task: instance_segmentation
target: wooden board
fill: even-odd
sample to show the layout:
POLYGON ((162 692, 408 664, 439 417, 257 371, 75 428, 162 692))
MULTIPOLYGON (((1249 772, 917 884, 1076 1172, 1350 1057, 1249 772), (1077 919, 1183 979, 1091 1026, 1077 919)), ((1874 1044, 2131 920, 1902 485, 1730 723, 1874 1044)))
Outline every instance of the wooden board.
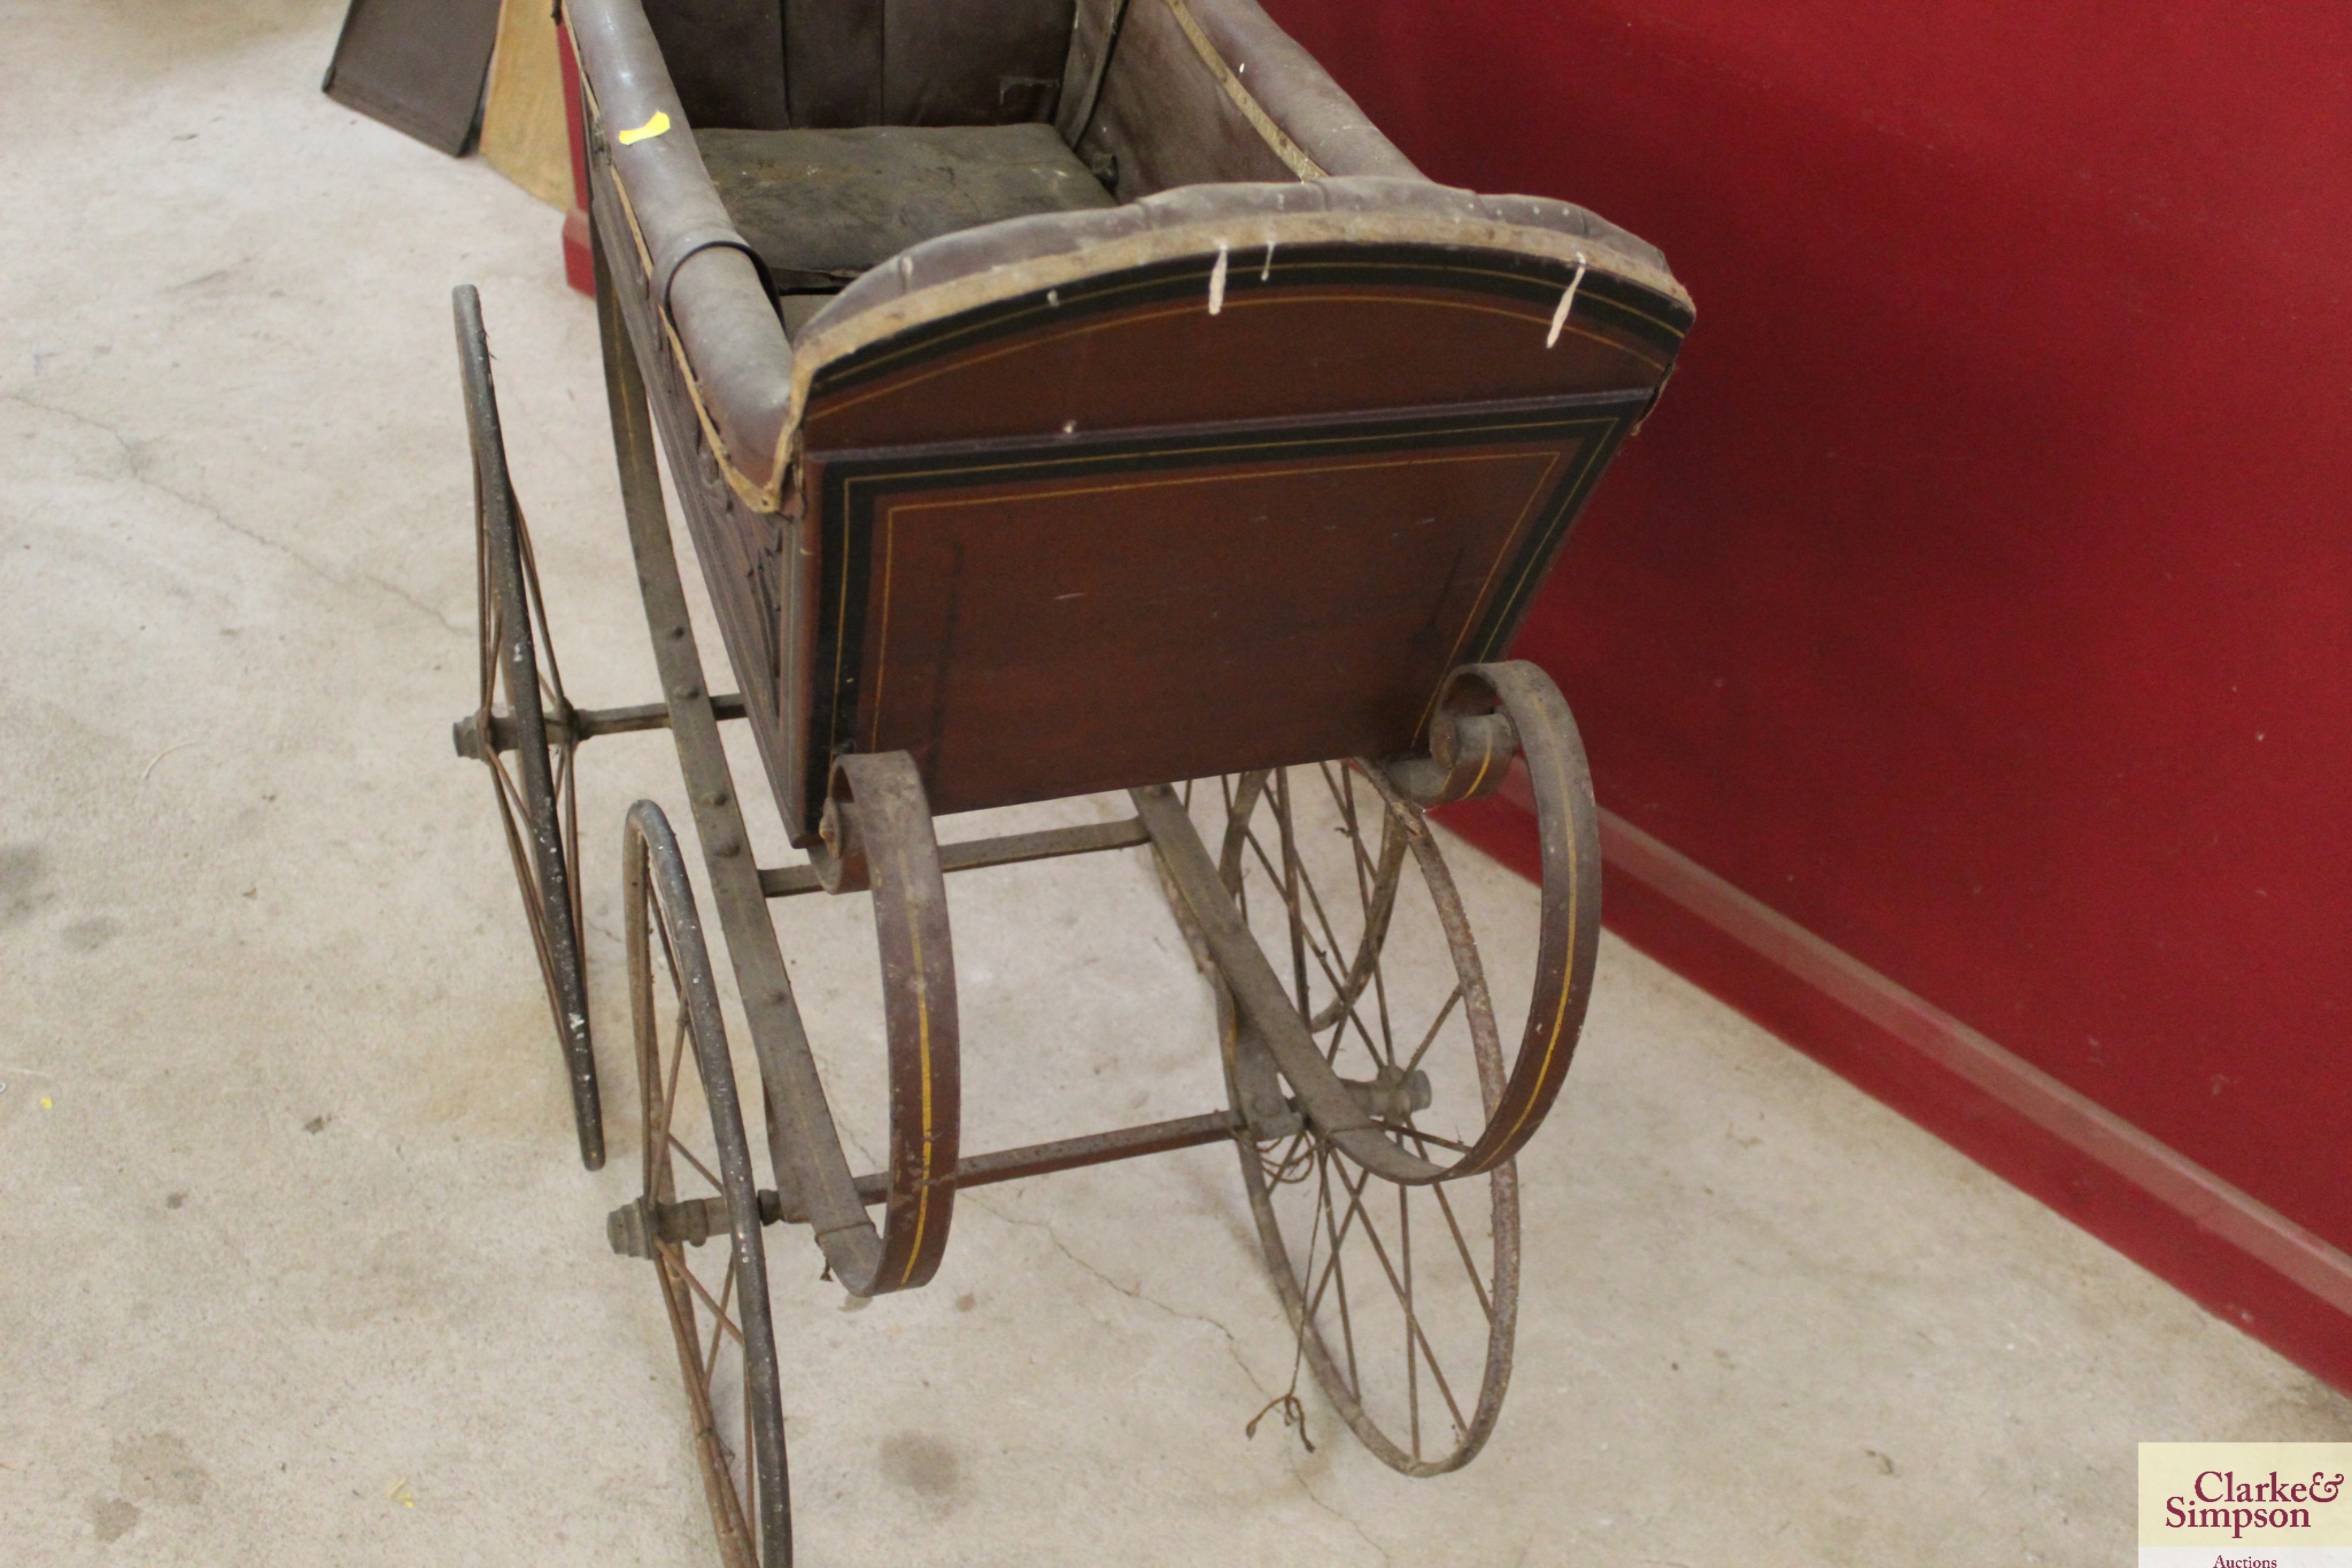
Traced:
POLYGON ((485 161, 525 191, 562 211, 572 209, 574 192, 556 26, 546 0, 503 0, 483 104, 479 149, 485 161))

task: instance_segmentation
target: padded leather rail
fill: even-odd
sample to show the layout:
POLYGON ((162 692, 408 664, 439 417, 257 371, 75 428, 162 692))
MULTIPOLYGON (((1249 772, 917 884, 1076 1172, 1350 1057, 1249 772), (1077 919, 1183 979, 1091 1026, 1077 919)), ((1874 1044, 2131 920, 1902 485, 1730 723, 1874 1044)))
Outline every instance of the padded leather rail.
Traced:
POLYGON ((957 282, 1013 281, 1015 268, 1035 268, 1041 288, 1071 268, 1055 266, 1122 241, 1139 261, 1194 250, 1302 242, 1321 238, 1381 239, 1565 254, 1648 288, 1687 310, 1690 301, 1655 247, 1580 205, 1545 198, 1483 195, 1419 179, 1358 176, 1300 182, 1187 186, 1105 210, 1014 219, 926 241, 857 279, 808 324, 812 335, 895 302, 957 282))
POLYGON ((638 0, 566 0, 565 16, 581 69, 592 129, 592 156, 609 172, 636 255, 614 261, 639 279, 670 337, 708 438, 732 488, 759 510, 776 510, 781 500, 780 456, 788 423, 793 361, 756 251, 736 230, 704 166, 660 49, 638 0))

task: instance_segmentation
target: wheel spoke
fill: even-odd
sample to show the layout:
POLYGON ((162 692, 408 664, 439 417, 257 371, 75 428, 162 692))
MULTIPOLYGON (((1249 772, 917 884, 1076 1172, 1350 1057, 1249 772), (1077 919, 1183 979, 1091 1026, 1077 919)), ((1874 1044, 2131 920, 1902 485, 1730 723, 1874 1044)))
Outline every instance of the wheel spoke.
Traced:
MULTIPOLYGON (((1325 1185, 1319 1194, 1320 1217, 1325 1220, 1330 1234, 1330 1257, 1326 1265, 1325 1281, 1329 1280, 1342 1256, 1342 1247, 1358 1215, 1353 1207, 1345 1221, 1338 1221, 1328 1191, 1328 1165, 1332 1158, 1327 1146, 1318 1146, 1318 1160, 1325 1185)), ((1322 1291, 1319 1283, 1310 1306, 1319 1306, 1322 1291)), ((1339 1281, 1344 1294, 1344 1277, 1342 1272, 1339 1281)), ((1342 1172, 1341 1181, 1344 1188, 1346 1176, 1342 1172)))
POLYGON ((661 1244, 665 1253, 675 1259, 672 1268, 689 1288, 709 1309, 713 1314, 718 1327, 733 1336, 740 1344, 745 1342, 741 1330, 686 1263, 679 1244, 665 1242, 661 1244))
POLYGON ((689 1163, 715 1189, 723 1194, 724 1189, 716 1174, 672 1131, 665 1131, 668 1145, 689 1163))
POLYGON ((1424 1153, 1427 1145, 1434 1144, 1460 1154, 1466 1154, 1472 1152, 1472 1146, 1423 1131, 1414 1126, 1408 1120, 1401 1121, 1382 1121, 1379 1124, 1386 1130, 1413 1138, 1423 1146, 1424 1153))
MULTIPOLYGON (((1244 829, 1244 839, 1268 877, 1282 891, 1292 928, 1294 952, 1303 932, 1306 909, 1311 909, 1323 939, 1319 945, 1311 935, 1305 935, 1305 946, 1315 952, 1319 969, 1334 993, 1333 1005, 1340 1009, 1333 1021, 1337 1031, 1325 1053, 1327 1061, 1334 1061, 1347 1026, 1351 1023, 1375 1065, 1393 1065, 1396 1052, 1383 973, 1374 946, 1374 907, 1366 901, 1365 926, 1357 963, 1344 977, 1331 961, 1345 946, 1339 939, 1312 878, 1300 862, 1297 887, 1286 886, 1286 875, 1276 870, 1272 858, 1253 829, 1244 829), (1365 969, 1374 993, 1381 1039, 1376 1042, 1363 1022, 1359 1004, 1365 983, 1355 974, 1356 966, 1365 969)), ((1295 863, 1295 837, 1285 817, 1282 836, 1286 865, 1295 863)), ((1382 888, 1375 884, 1370 898, 1394 897, 1394 872, 1382 888)), ((1300 1011, 1313 1027, 1318 1018, 1304 1004, 1304 983, 1302 979, 1300 1011)), ((1350 834, 1358 860, 1361 860, 1361 844, 1350 834)), ((1400 854, 1396 869, 1401 873, 1402 858, 1400 854)), ((1364 891, 1359 870, 1360 896, 1364 891)))
MULTIPOLYGON (((1309 937, 1305 942, 1343 1007, 1331 1042, 1325 1051, 1326 1061, 1335 1061, 1348 1023, 1355 1023, 1357 1033, 1375 1062, 1382 1061, 1381 1052, 1357 1014, 1354 998, 1349 994, 1347 985, 1331 964, 1329 953, 1309 937)), ((1253 829, 1244 833, 1245 843, 1255 852, 1267 877, 1280 886, 1281 879, 1275 870, 1272 861, 1253 829)), ((1339 946, 1315 895, 1311 879, 1306 883, 1308 899, 1313 901, 1327 941, 1334 951, 1339 946)), ((1294 893, 1285 893, 1294 935, 1301 931, 1304 922, 1294 893)), ((1302 1005, 1302 1016, 1308 1016, 1302 1005)))
MULTIPOLYGON (((1335 781, 1329 764, 1318 764, 1342 820, 1339 831, 1349 840, 1364 922, 1357 954, 1340 994, 1350 1005, 1359 997, 1366 983, 1379 974, 1379 960, 1393 910, 1407 843, 1402 835, 1392 836, 1394 814, 1382 812, 1383 837, 1381 859, 1375 864, 1366 853, 1362 823, 1353 795, 1357 770, 1344 766, 1335 781)), ((1327 1026, 1338 1015, 1328 1006, 1316 1023, 1327 1026)))
MULTIPOLYGON (((1300 913, 1298 889, 1301 870, 1289 793, 1289 770, 1284 769, 1276 773, 1276 810, 1279 841, 1283 857, 1282 884, 1286 907, 1289 913, 1290 945, 1297 1005, 1302 1020, 1313 1016, 1305 954, 1308 938, 1300 913)), ((1318 963, 1324 958, 1321 950, 1318 950, 1318 963)))
MULTIPOLYGON (((1402 1295, 1408 1326, 1418 1326, 1412 1290, 1412 1268, 1409 1205, 1410 1189, 1400 1184, 1397 1188, 1400 1247, 1403 1281, 1402 1295)), ((1418 1364, 1418 1334, 1409 1333, 1404 1346, 1406 1363, 1411 1443, 1411 1450, 1416 1460, 1422 1457, 1418 1364)))
POLYGON ((530 535, 519 502, 509 495, 509 501, 513 513, 528 605, 528 615, 533 626, 535 649, 545 668, 538 673, 541 689, 568 717, 569 702, 565 700, 551 637, 549 633, 530 535))
POLYGON ((556 991, 552 941, 547 927, 545 908, 535 859, 526 845, 521 822, 530 815, 522 796, 496 752, 489 753, 498 802, 512 865, 524 892, 525 915, 552 1005, 561 1008, 556 991))
MULTIPOLYGON (((1409 1336, 1421 1343, 1432 1373, 1457 1424, 1467 1429, 1439 1362, 1414 1311, 1410 1290, 1402 1284, 1375 1228, 1367 1218, 1364 1233, 1405 1314, 1409 1336)), ((1350 1185, 1343 1170, 1339 1184, 1349 1194, 1351 1211, 1360 1211, 1360 1194, 1372 1177, 1367 1171, 1361 1182, 1350 1185)), ((1400 1187, 1401 1194, 1411 1190, 1400 1187)))
POLYGON ((1417 1068, 1452 1013, 1454 1006, 1462 1001, 1465 992, 1458 981, 1450 996, 1402 1070, 1407 1075, 1417 1068))
MULTIPOLYGON (((727 1322, 727 1307, 732 1299, 737 1278, 738 1258, 730 1245, 728 1264, 720 1293, 713 1308, 721 1322, 727 1322)), ((722 1336, 714 1334, 704 1369, 704 1378, 707 1384, 715 1372, 716 1363, 723 1341, 722 1336)), ((741 1336, 739 1329, 735 1335, 740 1344, 741 1336)))
MULTIPOLYGON (((1296 885, 1286 885, 1286 876, 1276 872, 1270 858, 1253 829, 1245 837, 1269 878, 1281 888, 1291 923, 1294 954, 1301 943, 1314 952, 1319 967, 1344 1009, 1344 1018, 1357 1021, 1358 1031, 1376 1062, 1386 1058, 1356 1016, 1356 1007, 1347 982, 1334 967, 1331 959, 1342 948, 1311 878, 1297 859, 1294 835, 1286 816, 1280 819, 1286 867, 1297 867, 1299 873, 1296 885), (1305 929, 1305 910, 1298 894, 1303 887, 1306 906, 1312 909, 1324 940, 1319 945, 1305 929)), ((1305 978, 1299 979, 1301 1016, 1312 1020, 1314 1014, 1305 1004, 1305 978)))
MULTIPOLYGON (((1363 1386, 1358 1360, 1342 1259, 1343 1237, 1336 1224, 1328 1191, 1329 1156, 1327 1151, 1324 1158, 1318 1200, 1326 1228, 1330 1234, 1330 1251, 1326 1279, 1336 1279, 1338 1303, 1348 1364, 1348 1381, 1351 1391, 1359 1399, 1363 1386)), ((1322 1290, 1318 1288, 1317 1295, 1319 1302, 1322 1290)))
POLYGON ((1493 1321, 1493 1307, 1464 1233, 1445 1191, 1445 1183, 1433 1184, 1433 1190, 1441 1211, 1445 1218, 1478 1302, 1488 1322, 1493 1321))

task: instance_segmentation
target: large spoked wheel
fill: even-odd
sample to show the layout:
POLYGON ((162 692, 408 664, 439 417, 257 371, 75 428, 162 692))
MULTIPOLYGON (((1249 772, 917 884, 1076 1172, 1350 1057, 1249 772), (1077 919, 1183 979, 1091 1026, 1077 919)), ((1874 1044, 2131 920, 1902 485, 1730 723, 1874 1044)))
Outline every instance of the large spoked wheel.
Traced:
MULTIPOLYGON (((1480 961, 1455 886, 1421 812, 1354 765, 1328 764, 1223 780, 1221 875, 1324 1055, 1388 1140, 1424 1160, 1447 1163, 1477 1142, 1506 1092, 1507 1068, 1480 961)), ((1283 1138, 1240 1141, 1244 1180, 1275 1284, 1318 1384, 1345 1421, 1384 1462, 1411 1476, 1438 1475, 1467 1464, 1490 1436, 1509 1379, 1518 1285, 1519 1230, 1515 1164, 1507 1161, 1477 1174, 1410 1186, 1379 1179, 1308 1126, 1283 1138)), ((1220 1012, 1237 1110, 1244 1090, 1235 1073, 1238 1015, 1220 986, 1220 1012)))
POLYGON ((778 1370, 761 1237, 762 1216, 709 955, 676 839, 657 805, 642 801, 630 812, 625 851, 627 954, 644 1128, 643 1195, 608 1222, 614 1250, 653 1260, 675 1340, 687 1398, 688 1427, 721 1552, 728 1568, 785 1568, 791 1562, 790 1518, 778 1370))
POLYGON ((487 342, 476 292, 469 285, 455 291, 457 327, 474 463, 477 532, 480 679, 478 710, 457 727, 457 749, 488 763, 564 1061, 583 1162, 591 1170, 602 1168, 605 1153, 589 1021, 582 933, 572 709, 564 693, 547 626, 529 533, 508 473, 487 342))

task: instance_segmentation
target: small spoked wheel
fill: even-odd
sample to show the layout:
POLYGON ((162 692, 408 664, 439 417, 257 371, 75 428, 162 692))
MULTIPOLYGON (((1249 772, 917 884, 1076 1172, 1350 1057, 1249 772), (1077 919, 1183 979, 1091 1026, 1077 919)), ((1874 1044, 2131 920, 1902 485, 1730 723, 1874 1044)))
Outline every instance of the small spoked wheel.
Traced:
POLYGON ((454 302, 474 464, 480 669, 479 706, 456 728, 457 750, 488 764, 563 1058, 583 1162, 592 1171, 604 1163, 604 1135, 589 1023, 584 967, 573 762, 576 736, 548 629, 530 536, 509 476, 487 343, 475 289, 462 286, 454 302))
POLYGON ((653 1261, 677 1352, 692 1444, 724 1563, 730 1568, 784 1568, 791 1561, 790 1517, 778 1371, 761 1235, 762 1215, 709 959, 677 844, 659 807, 641 801, 629 815, 625 850, 627 957, 644 1130, 643 1187, 639 1199, 610 1216, 607 1236, 615 1251, 653 1261))
MULTIPOLYGON (((1334 763, 1223 780, 1221 876, 1325 1057, 1387 1139, 1423 1160, 1448 1164, 1476 1142, 1505 1096, 1506 1063, 1478 955, 1455 886, 1421 812, 1353 765, 1334 763)), ((1241 1140, 1243 1174, 1263 1247, 1305 1362, 1342 1418, 1380 1458, 1407 1475, 1434 1476, 1466 1465, 1490 1436, 1509 1379, 1518 1285, 1519 1228, 1515 1166, 1508 1160, 1480 1173, 1411 1186, 1378 1178, 1309 1126, 1272 1141, 1241 1140)), ((1231 1078, 1237 1017, 1221 986, 1220 1007, 1231 1078)))

